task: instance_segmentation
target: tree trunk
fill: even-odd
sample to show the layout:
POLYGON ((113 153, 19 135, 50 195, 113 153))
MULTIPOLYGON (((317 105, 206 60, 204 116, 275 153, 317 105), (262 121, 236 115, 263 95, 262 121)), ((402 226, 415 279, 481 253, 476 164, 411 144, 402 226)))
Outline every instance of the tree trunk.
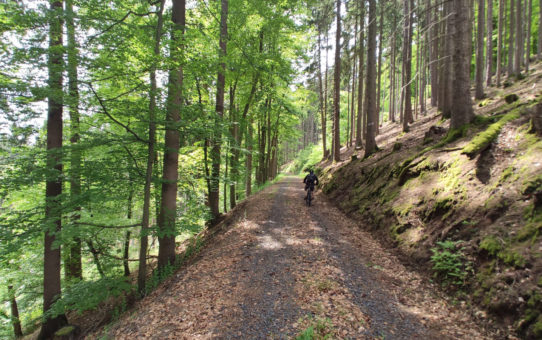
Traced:
POLYGON ((99 251, 96 249, 95 248, 93 243, 92 240, 87 240, 86 243, 89 250, 93 257, 94 263, 96 266, 96 268, 101 278, 105 277, 105 273, 104 272, 98 256, 99 251))
POLYGON ((376 49, 376 7, 375 0, 369 0, 369 20, 368 37, 367 60, 366 96, 367 106, 367 129, 365 153, 365 158, 376 152, 377 148, 375 137, 375 126, 377 117, 376 110, 376 49))
POLYGON ((502 65, 503 43, 503 19, 505 0, 499 0, 499 4, 498 25, 498 37, 497 56, 496 75, 497 79, 496 82, 497 86, 500 86, 501 82, 502 65))
POLYGON ((542 60, 542 13, 542 0, 539 0, 539 4, 538 29, 537 51, 537 56, 538 60, 542 60))
MULTIPOLYGON (((129 251, 131 235, 131 231, 127 230, 125 234, 124 248, 123 253, 123 258, 124 276, 130 276, 129 257, 129 251)), ((132 213, 133 191, 133 182, 131 174, 129 177, 129 190, 127 206, 127 218, 129 221, 132 217, 132 213)))
POLYGON ((318 72, 317 70, 319 89, 319 109, 321 117, 322 147, 323 157, 324 159, 327 153, 326 139, 326 119, 325 108, 324 91, 324 87, 322 78, 321 61, 321 30, 320 23, 318 23, 318 49, 317 62, 318 72))
MULTIPOLYGON (((390 80, 390 89, 389 112, 390 122, 395 122, 395 109, 396 95, 395 97, 396 91, 396 30, 393 30, 391 44, 391 57, 390 80)), ((397 23, 395 13, 393 16, 393 27, 396 27, 397 23)), ((393 0, 393 4, 396 5, 396 0, 393 0)))
POLYGON ((430 46, 431 44, 430 53, 430 65, 431 87, 431 106, 436 108, 438 99, 438 91, 439 87, 438 68, 439 63, 438 59, 439 43, 439 35, 438 12, 438 7, 435 3, 433 13, 432 27, 430 31, 431 33, 430 46))
MULTIPOLYGON (((326 31, 325 56, 325 65, 324 86, 324 115, 326 116, 326 120, 327 122, 328 108, 328 45, 329 47, 328 41, 329 31, 326 31)), ((324 158, 325 158, 329 157, 327 149, 324 148, 324 158)), ((327 134, 328 133, 324 134, 324 137, 327 141, 327 134)), ((327 130, 327 126, 322 129, 327 130)), ((326 143, 325 140, 324 143, 326 143)))
POLYGON ((381 84, 382 62, 382 54, 383 48, 382 50, 383 32, 383 24, 384 6, 382 1, 380 4, 380 17, 379 28, 378 51, 378 60, 377 83, 377 97, 376 112, 377 116, 375 128, 375 134, 379 135, 379 130, 381 110, 381 84))
MULTIPOLYGON (((70 161, 70 200, 75 203, 80 199, 81 191, 81 153, 79 145, 78 147, 80 129, 79 118, 79 102, 78 79, 78 53, 75 32, 73 5, 73 0, 66 0, 66 19, 68 46, 67 52, 68 89, 68 103, 70 119, 70 142, 72 147, 70 161)), ((67 279, 77 279, 82 280, 81 241, 80 237, 77 236, 70 240, 69 249, 69 253, 65 255, 66 260, 65 267, 65 274, 67 279)), ((71 220, 74 224, 80 219, 81 213, 81 206, 77 202, 73 209, 74 213, 71 220)))
MULTIPOLYGON (((532 9, 532 0, 528 0, 528 5, 527 24, 527 31, 525 47, 525 68, 526 72, 529 72, 530 63, 531 41, 532 9)), ((539 26, 539 32, 541 28, 539 26)), ((542 16, 542 13, 539 14, 542 16)))
POLYGON ((340 52, 341 22, 341 0, 337 0, 336 4, 337 8, 336 13, 336 29, 335 52, 334 79, 334 108, 333 131, 333 160, 336 162, 340 161, 340 83, 341 61, 340 52))
POLYGON ((514 12, 515 6, 515 1, 517 0, 510 0, 510 21, 509 32, 508 55, 508 70, 507 68, 508 77, 512 77, 514 73, 514 45, 515 39, 514 41, 515 25, 515 17, 516 17, 514 12))
POLYGON ((483 80, 484 64, 484 27, 485 9, 484 5, 486 0, 478 0, 478 14, 477 37, 476 60, 476 77, 475 98, 479 100, 484 98, 483 80))
POLYGON ((516 16, 515 20, 516 26, 515 30, 516 34, 515 45, 515 51, 513 72, 516 77, 521 73, 521 68, 522 46, 523 46, 522 42, 523 32, 522 28, 523 20, 523 15, 522 10, 523 12, 522 4, 521 0, 517 0, 516 5, 516 10, 515 12, 516 16))
POLYGON ((364 37, 365 21, 364 6, 363 8, 364 1, 359 1, 360 7, 360 24, 359 41, 359 45, 358 84, 357 108, 356 127, 356 149, 360 149, 363 147, 362 136, 363 127, 362 123, 363 111, 363 92, 364 62, 364 37))
MULTIPOLYGON (((442 88, 442 109, 443 117, 450 118, 454 103, 453 102, 453 83, 455 75, 455 71, 453 71, 453 54, 455 41, 451 38, 454 28, 452 25, 452 21, 449 17, 445 22, 445 30, 444 31, 447 37, 444 43, 445 49, 443 54, 445 57, 443 75, 440 85, 442 88)), ((444 4, 445 11, 443 16, 453 15, 453 4, 449 2, 444 4)), ((468 55, 470 56, 472 52, 472 40, 470 35, 466 46, 468 55)), ((470 59, 465 61, 467 66, 470 66, 470 59)), ((469 78, 470 80, 470 67, 469 68, 469 78)), ((466 14, 470 14, 470 10, 466 14)))
POLYGON ((221 156, 221 123, 223 119, 224 111, 225 72, 225 60, 227 53, 227 31, 228 0, 221 0, 221 9, 219 49, 220 66, 217 78, 216 109, 215 123, 211 154, 212 163, 211 182, 211 191, 209 194, 209 200, 212 216, 215 221, 220 216, 219 208, 219 183, 221 156))
POLYGON ((450 16, 452 31, 451 37, 454 41, 453 57, 454 77, 452 94, 454 103, 451 114, 451 129, 456 129, 471 122, 474 117, 473 114, 470 92, 470 69, 468 61, 471 55, 468 46, 471 35, 468 15, 469 11, 468 6, 468 0, 453 0, 453 15, 450 16))
POLYGON ((246 177, 245 194, 247 198, 251 195, 252 181, 252 163, 253 141, 253 119, 251 114, 248 124, 248 131, 246 141, 247 156, 246 157, 246 177))
MULTIPOLYGON (((48 99, 47 140, 47 167, 53 175, 46 178, 46 195, 45 216, 46 222, 44 230, 44 262, 43 285, 43 314, 47 313, 51 307, 61 294, 61 250, 56 237, 61 231, 61 221, 62 214, 61 205, 62 183, 62 153, 63 123, 62 119, 63 111, 63 56, 62 45, 63 5, 62 1, 53 1, 50 8, 51 14, 49 32, 48 77, 49 94, 48 99)), ((50 317, 44 320, 38 339, 45 339, 52 338, 53 334, 68 322, 64 313, 54 317, 50 317)))
MULTIPOLYGON (((148 149, 144 190, 143 207, 140 240, 138 279, 138 291, 140 295, 144 295, 146 288, 146 275, 147 271, 146 262, 148 243, 148 231, 150 223, 150 211, 151 189, 153 168, 153 164, 155 156, 156 120, 156 97, 157 93, 156 66, 155 62, 152 62, 150 70, 150 81, 151 87, 149 97, 149 132, 148 149)), ((158 20, 155 34, 154 57, 158 59, 160 51, 160 44, 163 22, 163 12, 165 0, 160 0, 158 12, 158 20)))
POLYGON ((487 15, 487 24, 486 59, 486 86, 490 86, 492 81, 493 65, 493 42, 492 38, 493 30, 493 0, 488 0, 487 15))
POLYGON ((169 71, 167 108, 165 130, 163 169, 161 192, 161 202, 158 220, 159 238, 158 269, 162 270, 165 266, 174 264, 176 256, 175 251, 177 192, 178 170, 178 154, 180 146, 180 135, 177 125, 181 120, 180 116, 182 101, 183 69, 181 65, 185 22, 185 0, 174 0, 172 11, 172 27, 170 47, 170 59, 174 65, 169 71))
POLYGON ((8 295, 10 300, 11 314, 11 324, 12 322, 15 337, 18 338, 22 337, 23 335, 21 324, 19 317, 19 312, 15 294, 15 292, 12 285, 8 285, 8 295))
POLYGON ((408 132, 409 128, 408 124, 412 122, 412 107, 411 98, 412 94, 411 77, 412 53, 412 36, 413 38, 412 29, 412 1, 408 0, 404 0, 404 16, 405 20, 404 27, 403 56, 403 82, 402 86, 404 95, 403 128, 403 132, 408 132))

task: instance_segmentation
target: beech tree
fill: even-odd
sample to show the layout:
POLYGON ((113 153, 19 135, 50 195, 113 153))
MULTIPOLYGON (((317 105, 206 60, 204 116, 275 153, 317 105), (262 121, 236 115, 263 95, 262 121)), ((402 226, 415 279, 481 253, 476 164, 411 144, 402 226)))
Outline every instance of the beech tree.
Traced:
POLYGON ((368 17, 369 21, 368 30, 367 61, 366 93, 365 97, 367 108, 367 131, 365 149, 365 157, 369 156, 377 150, 375 136, 377 120, 376 105, 376 54, 376 5, 375 0, 369 0, 369 8, 368 17))
MULTIPOLYGON (((50 5, 48 68, 48 104, 47 127, 47 168, 48 172, 45 195, 46 203, 44 227, 43 283, 43 310, 44 314, 48 313, 54 303, 61 296, 61 249, 57 241, 62 225, 62 210, 61 205, 62 183, 62 174, 63 170, 62 162, 63 116, 63 73, 64 69, 62 44, 63 44, 62 30, 63 22, 63 1, 52 1, 50 5)), ((43 339, 52 338, 54 333, 66 324, 67 320, 63 313, 55 316, 45 317, 38 338, 43 339)))

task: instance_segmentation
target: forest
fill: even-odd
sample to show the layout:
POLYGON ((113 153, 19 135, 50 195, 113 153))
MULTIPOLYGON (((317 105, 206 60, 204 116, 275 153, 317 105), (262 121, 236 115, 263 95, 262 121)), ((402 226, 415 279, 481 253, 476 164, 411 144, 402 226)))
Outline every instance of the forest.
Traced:
MULTIPOLYGON (((166 283, 183 276, 179 291, 191 285, 188 272, 225 240, 248 248, 260 236, 242 233, 232 239, 228 233, 255 223, 274 236, 273 217, 287 232, 293 224, 303 229, 332 222, 318 206, 328 199, 338 210, 328 214, 354 220, 386 249, 397 248, 406 267, 423 263, 422 276, 456 304, 467 304, 490 314, 481 333, 445 333, 452 338, 506 338, 511 335, 531 339, 542 337, 542 269, 540 231, 542 227, 542 0, 242 0, 2 0, 0 10, 0 338, 63 339, 67 331, 80 337, 101 338, 97 331, 136 306, 150 306, 166 283), (321 182, 314 207, 304 207, 301 174, 314 169, 321 182)), ((212 333, 176 332, 178 338, 205 337, 270 338, 277 334, 299 339, 350 338, 435 338, 437 333, 402 333, 402 337, 387 329, 359 332, 379 318, 361 307, 355 326, 332 319, 336 310, 323 313, 301 305, 287 327, 266 325, 258 335, 240 325, 212 333)), ((335 279, 317 279, 320 268, 312 276, 298 279, 310 294, 330 294, 338 284, 335 279)), ((291 272, 271 260, 261 288, 275 295, 267 276, 281 276, 284 283, 291 272)), ((227 265, 237 252, 224 250, 223 259, 206 269, 214 273, 237 272, 227 265)), ((266 246, 297 244, 264 239, 255 256, 267 264, 266 246)), ((339 320, 356 308, 356 296, 345 295, 339 320)), ((372 259, 361 250, 359 267, 388 268, 372 259)), ((312 235, 305 242, 319 245, 335 238, 312 235)), ((111 338, 129 334, 119 328, 111 338)), ((284 253, 298 259, 297 250, 284 253)), ((258 265, 245 271, 260 273, 258 265)))

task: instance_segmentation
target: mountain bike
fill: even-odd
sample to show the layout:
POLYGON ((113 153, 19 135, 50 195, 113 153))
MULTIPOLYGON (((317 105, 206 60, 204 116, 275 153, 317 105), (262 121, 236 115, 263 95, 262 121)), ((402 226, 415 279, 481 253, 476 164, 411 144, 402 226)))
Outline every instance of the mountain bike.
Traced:
POLYGON ((309 187, 307 190, 307 194, 306 201, 307 206, 311 206, 312 196, 312 191, 309 187))

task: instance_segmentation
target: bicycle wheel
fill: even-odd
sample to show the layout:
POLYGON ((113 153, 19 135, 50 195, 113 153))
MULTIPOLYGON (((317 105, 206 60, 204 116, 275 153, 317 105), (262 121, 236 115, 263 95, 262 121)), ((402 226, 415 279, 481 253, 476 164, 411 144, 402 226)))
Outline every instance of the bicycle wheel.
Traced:
POLYGON ((310 187, 308 190, 307 203, 308 206, 311 206, 312 194, 311 189, 310 191, 310 187))

